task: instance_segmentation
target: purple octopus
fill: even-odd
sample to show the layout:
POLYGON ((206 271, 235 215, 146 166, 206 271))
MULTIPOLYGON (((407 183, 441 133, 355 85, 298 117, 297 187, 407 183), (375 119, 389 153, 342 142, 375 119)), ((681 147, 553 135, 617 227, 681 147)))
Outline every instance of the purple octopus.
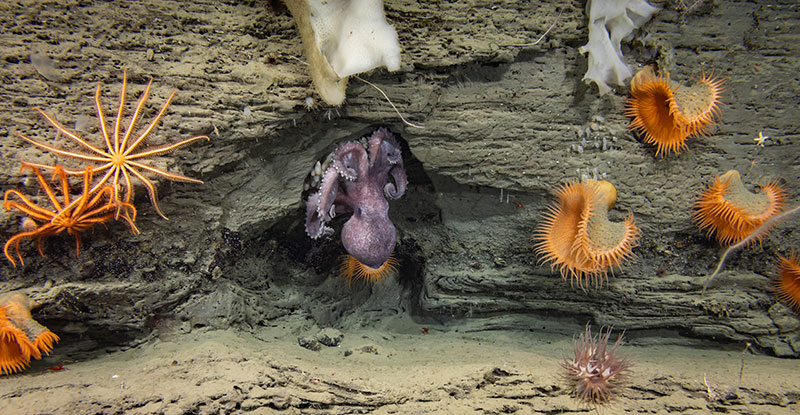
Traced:
POLYGON ((333 230, 326 225, 336 214, 353 213, 342 228, 341 237, 345 250, 362 264, 374 269, 380 268, 389 258, 394 249, 396 241, 396 230, 388 216, 389 205, 387 199, 397 199, 403 195, 407 186, 407 177, 404 169, 400 147, 387 128, 379 128, 368 138, 368 148, 356 140, 345 143, 333 151, 331 164, 324 173, 318 191, 309 197, 306 203, 306 232, 313 239, 332 234, 333 230), (388 180, 390 174, 394 182, 388 180))

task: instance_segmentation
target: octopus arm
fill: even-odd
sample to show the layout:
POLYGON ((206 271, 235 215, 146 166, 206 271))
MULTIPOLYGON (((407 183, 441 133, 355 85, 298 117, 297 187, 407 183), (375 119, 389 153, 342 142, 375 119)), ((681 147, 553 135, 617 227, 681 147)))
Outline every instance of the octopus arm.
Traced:
POLYGON ((310 196, 306 204, 306 223, 305 228, 307 235, 313 239, 317 239, 326 235, 332 234, 333 230, 327 226, 325 221, 323 221, 318 211, 320 195, 318 192, 310 196))
POLYGON ((339 193, 334 204, 332 218, 337 214, 344 214, 351 213, 354 211, 352 199, 347 195, 343 193, 339 193))
POLYGON ((406 173, 403 167, 401 166, 394 166, 389 173, 392 177, 393 181, 387 181, 384 187, 384 193, 388 199, 398 199, 405 193, 408 182, 406 173))
POLYGON ((338 148, 334 153, 333 162, 333 166, 340 175, 345 179, 349 181, 355 181, 363 177, 367 174, 369 167, 369 162, 367 152, 361 144, 355 141, 351 141, 344 144, 338 148))
POLYGON ((316 239, 322 236, 332 233, 332 229, 325 225, 336 215, 335 204, 339 190, 338 180, 339 176, 338 172, 333 168, 328 168, 325 173, 318 192, 309 197, 306 203, 306 231, 309 237, 316 239))
POLYGON ((400 146, 389 131, 382 127, 374 132, 369 141, 370 163, 370 174, 380 182, 384 181, 388 172, 393 166, 402 165, 402 152, 400 146))
POLYGON ((385 157, 385 152, 395 147, 399 152, 393 157, 400 157, 399 150, 400 148, 391 132, 386 128, 379 128, 371 134, 369 141, 369 157, 373 162, 382 158, 385 157), (387 147, 381 148, 385 142, 389 146, 387 147))

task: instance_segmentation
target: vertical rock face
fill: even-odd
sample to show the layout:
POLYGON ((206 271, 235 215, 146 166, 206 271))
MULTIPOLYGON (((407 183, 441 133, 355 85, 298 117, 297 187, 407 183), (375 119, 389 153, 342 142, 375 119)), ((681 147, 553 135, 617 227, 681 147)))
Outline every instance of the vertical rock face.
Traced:
MULTIPOLYGON (((208 134, 212 140, 168 155, 163 164, 206 184, 159 183, 160 207, 171 220, 163 221, 150 207, 143 188, 137 194, 139 237, 116 225, 85 234, 78 259, 71 238, 46 239, 41 258, 31 244, 23 244, 26 268, 2 267, 0 290, 25 289, 42 304, 40 320, 63 338, 60 347, 78 338, 106 344, 109 332, 117 331, 121 340, 150 333, 161 324, 179 317, 189 325, 259 325, 298 315, 322 325, 370 325, 396 312, 436 318, 465 330, 505 328, 558 330, 554 322, 582 323, 588 318, 645 338, 673 332, 668 341, 749 341, 767 353, 786 356, 800 355, 799 317, 768 293, 773 257, 800 245, 794 218, 771 233, 762 244, 736 254, 704 297, 699 293, 703 278, 715 265, 719 249, 690 222, 694 198, 715 175, 737 168, 749 184, 782 178, 791 200, 800 200, 796 97, 800 14, 793 3, 765 6, 725 1, 692 9, 669 3, 633 40, 622 45, 631 68, 656 61, 677 78, 688 79, 711 71, 726 79, 720 123, 705 137, 689 139, 687 152, 661 159, 626 130, 623 89, 603 97, 581 81, 588 65, 577 49, 588 38, 583 5, 558 2, 456 2, 443 5, 420 1, 387 1, 386 17, 397 30, 403 50, 400 71, 368 73, 366 79, 381 87, 408 119, 426 128, 405 127, 379 92, 358 80, 351 81, 344 106, 333 110, 317 104, 292 19, 284 10, 243 3, 191 3, 162 0, 132 4, 71 2, 1 5, 3 34, 0 103, 0 181, 10 187, 29 189, 19 171, 19 159, 50 164, 54 159, 19 141, 14 132, 56 141, 31 108, 41 107, 90 140, 100 140, 93 111, 93 90, 101 82, 105 108, 116 108, 122 65, 130 74, 129 96, 138 96, 150 76, 158 80, 150 102, 162 102, 174 86, 179 92, 150 144, 157 145, 191 134, 208 134), (400 277, 377 287, 348 286, 335 276, 340 250, 336 241, 313 243, 303 234, 302 185, 313 164, 340 142, 359 138, 379 125, 388 126, 402 137, 410 188, 389 213, 399 233, 400 277), (616 184, 620 202, 610 214, 617 221, 632 210, 643 233, 636 260, 609 276, 607 285, 583 291, 566 283, 533 255, 531 235, 557 184, 584 176, 605 179, 616 184), (47 55, 47 68, 37 68, 30 55, 47 55), (770 138, 762 148, 752 141, 761 132, 770 138)), ((20 231, 18 217, 5 213, 1 217, 4 240, 20 231)))

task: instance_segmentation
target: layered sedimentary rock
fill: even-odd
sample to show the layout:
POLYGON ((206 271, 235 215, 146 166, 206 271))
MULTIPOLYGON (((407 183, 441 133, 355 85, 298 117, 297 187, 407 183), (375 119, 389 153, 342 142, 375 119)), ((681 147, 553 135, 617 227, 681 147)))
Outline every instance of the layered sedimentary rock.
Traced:
MULTIPOLYGON (((402 49, 400 71, 367 74, 420 129, 404 126, 377 90, 354 79, 343 107, 334 110, 318 104, 302 60, 302 44, 289 15, 278 6, 241 3, 155 1, 129 5, 72 2, 44 5, 34 1, 2 5, 3 89, 0 93, 0 135, 3 139, 0 179, 9 186, 24 187, 18 160, 52 161, 14 136, 15 131, 52 141, 46 125, 31 110, 36 105, 54 114, 67 126, 95 138, 91 93, 100 81, 108 98, 118 94, 120 66, 126 66, 136 96, 152 75, 158 82, 153 101, 162 102, 173 86, 179 91, 152 144, 156 145, 193 134, 208 134, 212 140, 177 152, 165 160, 171 170, 206 181, 204 185, 161 183, 159 204, 170 221, 165 221, 148 207, 145 190, 138 191, 140 236, 131 236, 117 225, 85 235, 79 258, 69 237, 47 239, 44 259, 28 244, 25 269, 2 268, 2 290, 26 288, 43 304, 38 319, 62 337, 59 348, 77 339, 104 339, 111 330, 139 337, 175 317, 190 325, 264 324, 293 315, 330 325, 372 324, 389 314, 409 312, 456 329, 555 329, 553 322, 587 320, 631 330, 630 339, 655 339, 664 331, 678 332, 671 341, 751 342, 768 353, 798 356, 800 328, 797 315, 767 292, 773 254, 797 248, 800 236, 789 223, 771 234, 762 245, 738 254, 704 298, 699 295, 702 278, 715 264, 719 248, 690 222, 694 197, 715 174, 735 167, 752 184, 782 176, 791 201, 799 199, 800 179, 793 126, 796 121, 798 12, 792 3, 772 5, 728 2, 689 9, 670 3, 624 48, 631 68, 654 62, 684 79, 714 71, 727 79, 719 125, 706 137, 689 139, 687 152, 662 159, 626 130, 623 90, 603 97, 581 81, 588 62, 576 49, 587 41, 586 18, 582 4, 507 2, 438 4, 413 1, 386 2, 386 17, 398 31, 402 49), (314 244, 303 234, 303 183, 311 167, 338 143, 358 137, 385 125, 407 142, 409 190, 390 213, 399 233, 400 277, 383 285, 348 288, 334 273, 340 251, 336 243, 314 244), (610 277, 607 287, 583 291, 564 282, 533 255, 531 235, 557 184, 583 176, 614 181, 621 202, 616 209, 633 211, 643 235, 634 260, 610 277), (762 148, 752 142, 761 129, 770 138, 762 148), (31 60, 31 53, 46 54, 52 61, 31 60), (554 23, 542 41, 532 44, 554 23)), ((2 214, 4 240, 20 230, 16 215, 2 214)))

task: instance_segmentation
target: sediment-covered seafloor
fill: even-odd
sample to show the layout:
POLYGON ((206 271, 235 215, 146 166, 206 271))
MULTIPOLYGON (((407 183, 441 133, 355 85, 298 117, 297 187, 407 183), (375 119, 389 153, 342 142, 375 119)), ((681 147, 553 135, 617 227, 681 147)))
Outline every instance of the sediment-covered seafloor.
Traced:
MULTIPOLYGON (((252 359, 243 352, 214 360, 235 362, 227 366, 202 361, 203 350, 189 348, 187 360, 176 359, 175 373, 202 377, 195 365, 234 371, 237 363, 258 360, 253 376, 272 376, 273 383, 248 382, 242 396, 278 385, 294 385, 293 372, 304 381, 319 356, 299 347, 293 339, 328 326, 342 331, 386 333, 376 348, 388 347, 406 331, 425 342, 421 327, 448 333, 444 341, 479 340, 495 333, 572 337, 587 321, 625 331, 630 343, 644 347, 690 347, 729 355, 728 383, 736 383, 740 353, 748 345, 765 370, 785 358, 800 358, 800 318, 769 291, 775 256, 798 250, 797 218, 789 218, 761 242, 734 255, 703 296, 702 284, 719 259, 720 248, 692 223, 693 201, 714 176, 736 168, 750 186, 780 179, 793 206, 800 198, 800 160, 797 128, 800 60, 800 11, 794 2, 651 2, 663 9, 623 48, 632 69, 657 62, 676 79, 691 79, 710 72, 725 80, 719 123, 704 137, 689 139, 687 151, 664 158, 626 129, 625 87, 603 97, 582 81, 588 60, 577 51, 587 38, 584 2, 487 1, 434 2, 389 0, 384 6, 403 46, 400 71, 375 70, 362 77, 380 87, 409 120, 425 128, 405 126, 378 90, 352 78, 343 107, 329 108, 315 95, 292 18, 279 2, 241 1, 46 2, 20 1, 1 5, 0 178, 4 190, 32 185, 19 160, 48 163, 60 160, 22 141, 16 134, 63 141, 32 108, 40 107, 66 125, 98 140, 93 93, 100 82, 107 113, 116 110, 124 67, 129 77, 128 103, 132 106, 151 76, 154 84, 145 120, 153 116, 174 87, 179 91, 149 144, 162 145, 202 133, 211 138, 168 154, 159 167, 202 180, 204 184, 158 181, 159 205, 169 220, 157 216, 143 187, 136 190, 138 236, 118 222, 84 233, 78 258, 72 236, 47 238, 40 257, 33 242, 22 243, 25 267, 0 267, 0 291, 24 290, 41 305, 34 317, 62 337, 53 357, 83 364, 73 374, 87 374, 105 349, 154 356, 143 345, 204 341, 201 334, 223 330, 221 344, 265 340, 264 332, 299 351, 252 359), (345 282, 336 274, 342 249, 337 237, 313 243, 304 232, 303 184, 311 168, 340 142, 364 136, 379 126, 389 127, 401 139, 410 184, 404 197, 390 203, 390 216, 398 231, 399 275, 375 285, 345 282), (600 288, 574 288, 534 254, 531 237, 559 184, 584 176, 610 180, 619 191, 612 221, 632 212, 642 233, 635 255, 600 288), (753 141, 760 132, 771 137, 762 148, 753 141)), ((464 371, 430 379, 437 399, 415 394, 419 412, 447 410, 423 404, 466 394, 477 403, 497 389, 511 401, 485 408, 486 413, 512 413, 520 401, 542 398, 569 401, 555 376, 537 381, 516 341, 514 370, 469 361, 464 371), (441 386, 454 378, 468 383, 441 386)), ((701 371, 672 379, 647 362, 639 379, 668 385, 652 393, 635 386, 623 406, 661 396, 697 395, 697 407, 673 405, 675 414, 704 410, 706 404, 743 412, 763 403, 776 411, 798 409, 797 383, 750 388, 743 401, 711 399, 701 371)), ((307 410, 324 399, 327 407, 391 412, 389 404, 403 404, 410 390, 343 386, 329 380, 303 390, 310 398, 271 404, 273 409, 307 410), (362 404, 369 395, 388 405, 362 404)), ((44 377, 22 375, 1 381, 2 397, 33 401, 44 377)), ((136 405, 108 404, 117 396, 110 392, 98 398, 102 409, 81 406, 76 411, 157 411, 146 390, 132 393, 136 405)), ((3 241, 20 231, 19 215, 4 211, 0 216, 3 241)), ((50 374, 40 362, 29 373, 47 373, 56 388, 65 372, 50 374)), ((561 356, 548 349, 541 354, 557 359, 542 370, 551 377, 561 356)), ((242 398, 232 411, 248 412, 242 398)))

